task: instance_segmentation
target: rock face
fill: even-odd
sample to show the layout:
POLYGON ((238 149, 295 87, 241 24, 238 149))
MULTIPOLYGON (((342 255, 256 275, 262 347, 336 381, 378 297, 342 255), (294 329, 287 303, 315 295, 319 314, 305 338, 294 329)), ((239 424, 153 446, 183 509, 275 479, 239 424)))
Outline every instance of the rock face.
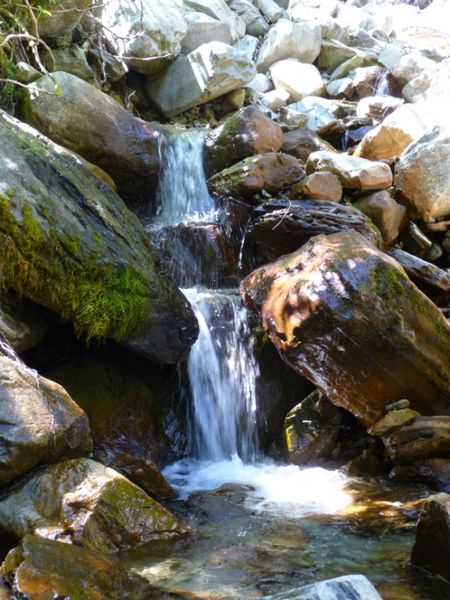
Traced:
POLYGON ((368 428, 384 415, 386 403, 408 397, 413 409, 428 415, 450 414, 450 365, 448 359, 448 349, 450 341, 450 326, 439 310, 411 282, 397 262, 376 249, 359 234, 354 232, 342 232, 313 238, 299 250, 253 272, 241 283, 241 293, 246 304, 259 314, 263 325, 285 361, 310 380, 335 404, 351 412, 368 428))
POLYGON ((23 364, 6 342, 0 340, 0 422, 2 426, 0 441, 0 487, 4 486, 42 462, 52 461, 62 456, 74 456, 88 452, 92 446, 88 419, 85 413, 71 398, 64 388, 52 381, 41 377, 23 364))
POLYGON ((101 556, 98 552, 32 535, 26 535, 18 547, 9 553, 0 570, 3 579, 7 581, 15 596, 27 600, 45 600, 49 598, 70 598, 74 600, 89 600, 93 598, 100 600, 143 600, 153 597, 151 586, 139 578, 132 580, 118 560, 111 556, 101 556))
POLYGON ((215 175, 208 180, 208 186, 212 192, 221 195, 231 194, 249 197, 263 190, 274 192, 280 191, 284 187, 291 185, 304 177, 304 172, 297 159, 290 155, 270 152, 265 154, 250 157, 215 175))
POLYGON ((64 318, 72 320, 77 331, 90 337, 109 337, 119 340, 126 340, 147 356, 165 362, 177 362, 196 335, 196 321, 184 297, 161 271, 158 258, 137 218, 127 210, 119 196, 93 174, 82 159, 54 144, 30 128, 1 112, 0 138, 2 147, 7 153, 7 160, 0 161, 0 233, 2 245, 7 251, 0 263, 1 281, 26 297, 55 311, 64 318))
POLYGON ((409 147, 395 166, 394 186, 398 189, 403 199, 414 214, 420 216, 441 217, 450 214, 450 136, 436 127, 432 132, 424 136, 409 147))
POLYGON ((68 73, 57 72, 53 75, 61 91, 61 96, 56 96, 53 81, 48 77, 43 77, 29 87, 25 94, 22 104, 22 111, 25 120, 55 142, 76 152, 88 160, 104 169, 114 180, 123 198, 135 203, 139 200, 149 201, 155 190, 159 165, 159 143, 160 133, 155 130, 154 126, 135 117, 128 111, 121 107, 111 98, 88 83, 68 73), (34 92, 36 88, 47 90, 51 94, 34 92))
POLYGON ((260 110, 253 106, 248 106, 240 110, 228 118, 218 127, 208 134, 205 140, 205 170, 208 175, 212 175, 250 156, 267 152, 276 152, 280 149, 283 139, 283 135, 281 127, 263 114, 260 110))
POLYGON ((339 178, 341 183, 344 188, 361 190, 376 190, 388 188, 392 183, 392 174, 388 165, 381 162, 374 162, 359 158, 326 151, 318 151, 312 153, 309 157, 306 164, 306 170, 308 174, 319 171, 329 171, 335 174, 339 178))
POLYGON ((103 553, 113 553, 149 542, 153 540, 175 538, 187 534, 190 530, 179 522, 172 514, 151 498, 143 491, 117 472, 90 459, 74 459, 51 466, 26 483, 22 488, 12 493, 0 503, 0 524, 3 529, 20 537, 30 533, 37 533, 44 537, 78 544, 103 553))
POLYGON ((442 493, 428 498, 421 512, 417 526, 415 543, 413 547, 411 558, 412 564, 422 568, 430 572, 440 576, 450 581, 450 495, 442 493))
POLYGON ((211 42, 201 46, 186 56, 180 57, 160 76, 147 84, 146 89, 148 96, 165 117, 175 116, 190 108, 204 103, 241 87, 255 76, 254 64, 243 54, 232 47, 220 42, 211 42))

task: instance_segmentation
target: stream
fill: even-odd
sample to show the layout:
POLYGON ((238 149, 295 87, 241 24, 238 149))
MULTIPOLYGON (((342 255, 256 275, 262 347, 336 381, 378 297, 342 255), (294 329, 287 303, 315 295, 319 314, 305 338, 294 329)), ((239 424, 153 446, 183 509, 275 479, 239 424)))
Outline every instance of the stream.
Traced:
MULTIPOLYGON (((441 600, 449 595, 449 585, 408 566, 419 505, 416 500, 427 495, 426 489, 417 485, 395 484, 379 479, 359 480, 325 468, 305 468, 277 463, 262 455, 258 445, 256 421, 258 402, 255 383, 259 373, 253 350, 252 332, 237 289, 219 287, 217 279, 202 272, 201 251, 198 261, 179 239, 174 248, 172 273, 193 307, 199 323, 200 333, 187 362, 187 394, 191 399, 189 410, 189 456, 165 468, 164 475, 179 494, 169 507, 194 530, 193 537, 177 542, 162 542, 138 548, 121 556, 126 565, 158 586, 191 597, 218 599, 295 598, 294 589, 317 581, 354 573, 364 574, 376 587, 385 600, 441 600), (192 261, 189 277, 177 266, 185 260, 192 261)), ((162 239, 179 226, 215 225, 219 214, 207 190, 202 164, 202 131, 187 131, 169 135, 162 150, 166 166, 159 189, 159 210, 151 225, 162 239)))

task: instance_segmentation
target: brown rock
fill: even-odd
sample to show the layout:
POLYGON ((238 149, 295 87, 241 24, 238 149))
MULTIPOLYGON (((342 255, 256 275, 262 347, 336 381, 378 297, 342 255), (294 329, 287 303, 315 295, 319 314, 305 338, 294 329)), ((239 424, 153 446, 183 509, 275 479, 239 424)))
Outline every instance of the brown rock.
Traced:
POLYGON ((432 458, 419 461, 406 465, 396 465, 389 476, 400 479, 415 482, 419 481, 424 483, 433 489, 439 491, 450 492, 450 459, 432 458))
POLYGON ((414 418, 419 416, 421 414, 408 408, 390 411, 370 428, 369 433, 379 437, 384 436, 394 429, 404 424, 414 418))
POLYGON ((246 304, 260 315, 261 322, 285 361, 310 380, 335 404, 351 412, 368 428, 384 415, 386 403, 407 397, 413 409, 426 414, 450 414, 450 364, 447 356, 450 343, 450 327, 443 315, 429 299, 417 289, 397 263, 355 232, 343 231, 313 238, 298 251, 257 269, 241 283, 241 294, 246 304))
POLYGON ((327 142, 323 140, 313 132, 307 129, 295 129, 285 133, 283 139, 281 150, 288 154, 292 154, 304 162, 306 162, 311 153, 322 150, 335 152, 334 148, 327 142))
POLYGON ((358 201, 354 205, 373 221, 382 234, 385 244, 389 244, 397 238, 401 230, 406 223, 407 212, 405 207, 396 202, 388 191, 379 191, 358 201))
POLYGON ((326 200, 334 202, 339 202, 342 197, 342 186, 337 176, 332 173, 324 171, 325 172, 318 172, 308 176, 306 179, 292 186, 289 192, 289 197, 292 198, 305 197, 320 200, 326 200))
POLYGON ((389 456, 394 463, 406 464, 418 460, 437 457, 441 458, 450 457, 450 417, 446 416, 439 416, 423 417, 419 416, 393 431, 384 441, 389 456))
POLYGON ((440 268, 435 265, 413 255, 399 248, 393 248, 389 250, 389 254, 399 262, 413 281, 417 281, 433 288, 435 288, 446 293, 450 293, 450 273, 440 268))

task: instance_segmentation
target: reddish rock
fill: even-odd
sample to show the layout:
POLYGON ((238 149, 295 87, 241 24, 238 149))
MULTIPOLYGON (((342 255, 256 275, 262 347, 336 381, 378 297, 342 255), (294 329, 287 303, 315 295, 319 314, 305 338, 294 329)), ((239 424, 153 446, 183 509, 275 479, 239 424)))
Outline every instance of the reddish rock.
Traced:
POLYGON ((334 148, 329 143, 325 141, 308 129, 295 129, 285 133, 283 139, 281 150, 286 153, 294 155, 305 163, 311 153, 322 150, 335 152, 334 148))
POLYGON ((342 197, 342 186, 337 176, 329 172, 318 172, 310 175, 304 180, 296 184, 290 189, 289 196, 291 198, 305 197, 320 200, 326 200, 334 202, 339 202, 342 197))
POLYGON ((396 202, 392 197, 388 191, 380 191, 364 198, 355 203, 356 207, 372 220, 381 232, 386 245, 395 240, 406 223, 407 212, 405 207, 396 202))

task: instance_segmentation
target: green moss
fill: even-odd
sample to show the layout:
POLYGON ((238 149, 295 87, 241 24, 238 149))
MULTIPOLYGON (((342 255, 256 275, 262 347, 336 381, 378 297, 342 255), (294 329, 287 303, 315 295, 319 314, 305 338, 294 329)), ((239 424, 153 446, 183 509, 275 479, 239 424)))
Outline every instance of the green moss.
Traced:
POLYGON ((405 273, 398 268, 384 263, 380 263, 380 267, 376 269, 373 273, 374 290, 377 295, 387 299, 393 299, 403 294, 405 287, 405 280, 408 279, 405 273))

